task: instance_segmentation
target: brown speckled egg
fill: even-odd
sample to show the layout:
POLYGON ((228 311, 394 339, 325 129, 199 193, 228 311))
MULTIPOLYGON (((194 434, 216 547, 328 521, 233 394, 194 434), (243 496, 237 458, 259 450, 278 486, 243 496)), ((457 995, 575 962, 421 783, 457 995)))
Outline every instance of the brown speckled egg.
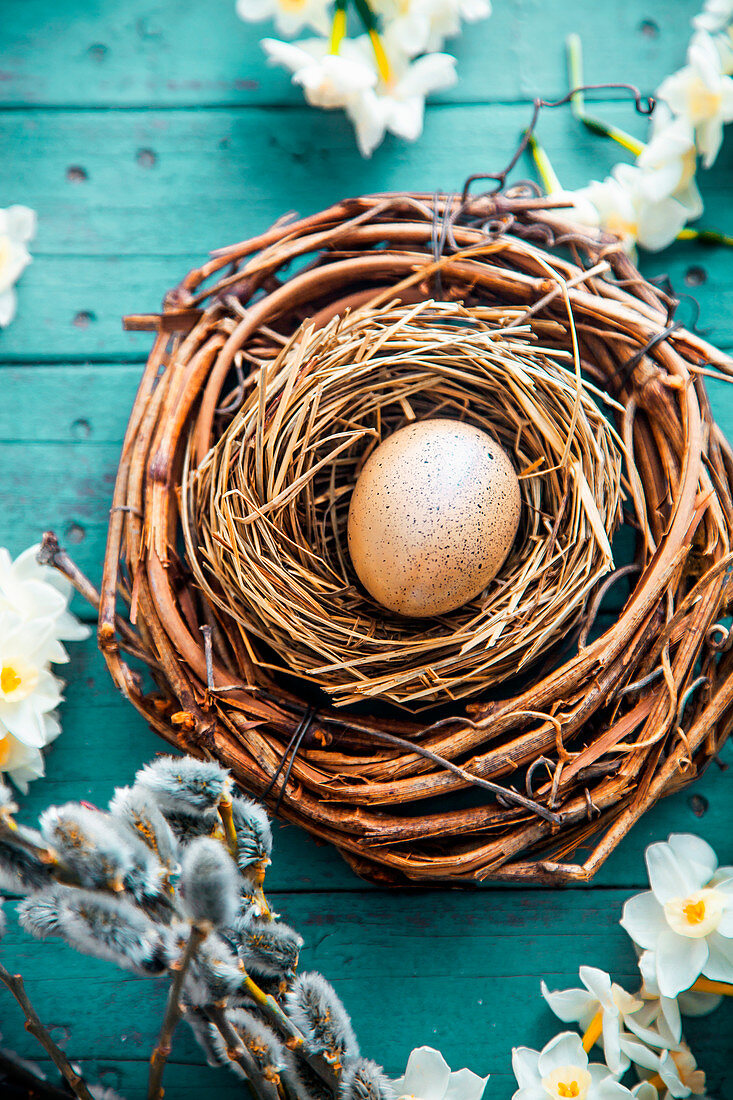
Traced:
POLYGON ((484 431, 468 424, 444 418, 411 423, 385 439, 367 460, 354 488, 348 516, 348 546, 356 573, 367 590, 382 605, 405 616, 425 617, 452 611, 479 594, 500 569, 516 536, 521 508, 519 481, 507 453, 484 431))

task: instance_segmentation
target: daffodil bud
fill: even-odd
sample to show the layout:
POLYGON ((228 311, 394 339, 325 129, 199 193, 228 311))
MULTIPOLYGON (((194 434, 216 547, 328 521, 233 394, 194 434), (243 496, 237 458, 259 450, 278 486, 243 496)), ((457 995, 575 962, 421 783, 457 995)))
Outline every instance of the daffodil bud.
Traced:
POLYGON ((359 1057, 359 1050, 350 1019, 340 999, 331 985, 318 972, 306 972, 297 977, 287 995, 286 1001, 288 1015, 305 1036, 306 1046, 310 1053, 321 1053, 336 1067, 342 1067, 345 1060, 359 1057))
POLYGON ((351 1062, 345 1067, 340 1084, 339 1100, 394 1100, 395 1095, 392 1083, 383 1073, 381 1067, 371 1060, 360 1058, 351 1062))
POLYGON ((239 942, 240 955, 247 970, 259 975, 280 979, 289 977, 295 972, 303 942, 302 937, 285 923, 255 917, 251 919, 243 929, 239 942))
POLYGON ((184 851, 181 870, 180 889, 186 911, 194 921, 208 922, 215 927, 226 927, 234 920, 239 904, 241 878, 233 861, 224 847, 219 841, 207 838, 197 838, 184 851))
POLYGON ((181 813, 195 815, 202 812, 215 810, 223 796, 229 793, 231 782, 229 773, 216 762, 198 760, 192 757, 179 757, 165 756, 157 759, 136 774, 136 784, 145 788, 151 792, 164 815, 181 813))
POLYGON ((18 908, 19 921, 27 931, 41 939, 53 934, 62 937, 69 945, 85 954, 111 961, 123 968, 147 975, 163 974, 168 967, 171 955, 171 944, 167 928, 156 924, 128 900, 111 895, 62 886, 57 886, 25 900, 18 908))

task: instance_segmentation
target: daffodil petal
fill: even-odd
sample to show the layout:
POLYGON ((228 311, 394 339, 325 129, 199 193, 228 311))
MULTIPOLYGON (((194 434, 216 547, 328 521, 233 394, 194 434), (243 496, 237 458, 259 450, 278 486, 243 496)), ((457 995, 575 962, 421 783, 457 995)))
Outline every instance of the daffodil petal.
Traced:
POLYGON ((709 955, 703 969, 704 975, 712 980, 733 983, 733 939, 722 936, 718 932, 714 932, 707 939, 709 955))
POLYGON ((663 905, 674 898, 689 895, 698 890, 702 884, 692 865, 685 859, 679 859, 667 843, 662 842, 650 845, 646 851, 646 860, 652 891, 657 900, 663 905))
POLYGON ((582 1022, 589 1012, 593 1016, 599 1005, 595 998, 584 989, 569 989, 561 991, 550 991, 543 980, 541 986, 542 995, 555 1015, 564 1022, 582 1022))
POLYGON ((451 1073, 449 1084, 444 1096, 444 1100, 481 1100, 489 1077, 482 1078, 468 1069, 465 1068, 451 1073))
POLYGON ((711 846, 701 838, 691 834, 671 834, 668 839, 669 846, 679 859, 684 859, 690 864, 699 868, 699 879, 696 889, 701 888, 707 884, 714 874, 718 866, 718 860, 715 852, 711 846))
POLYGON ((660 990, 663 996, 673 997, 688 989, 700 975, 708 959, 708 945, 705 939, 688 938, 668 929, 659 938, 656 951, 657 977, 660 990))
POLYGON ((450 1069, 440 1052, 430 1047, 422 1047, 413 1050, 409 1057, 406 1071, 401 1086, 408 1095, 417 1097, 421 1100, 443 1100, 449 1083, 451 1074, 450 1069))
POLYGON ((556 1036, 540 1053, 538 1061, 538 1069, 541 1079, 547 1076, 555 1069, 569 1065, 581 1067, 586 1067, 588 1063, 587 1054, 583 1048, 580 1036, 572 1032, 563 1032, 556 1036))
POLYGON ((540 1079, 538 1067, 539 1053, 531 1048, 523 1047, 518 1047, 512 1049, 512 1066, 515 1077, 520 1088, 529 1088, 537 1085, 540 1079))
POLYGON ((651 891, 630 897, 625 903, 620 923, 635 942, 643 949, 654 949, 659 936, 667 927, 662 906, 651 891))

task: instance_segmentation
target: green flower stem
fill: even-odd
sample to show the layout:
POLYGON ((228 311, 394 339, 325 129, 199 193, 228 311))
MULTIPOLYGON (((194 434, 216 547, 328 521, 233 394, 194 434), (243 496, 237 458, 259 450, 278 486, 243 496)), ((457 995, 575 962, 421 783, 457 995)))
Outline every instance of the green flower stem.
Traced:
POLYGON ((367 0, 354 0, 357 12, 371 41, 380 77, 385 83, 390 84, 392 77, 391 69, 379 32, 378 21, 375 13, 367 0))
POLYGON ((581 89, 584 83, 581 38, 575 33, 571 33, 566 40, 569 80, 571 89, 576 89, 571 98, 571 109, 575 118, 594 134, 611 139, 635 156, 639 156, 645 147, 644 143, 635 138, 620 128, 606 123, 587 112, 584 93, 581 89))
POLYGON ((714 230, 685 228, 679 232, 676 239, 682 241, 697 241, 703 244, 712 245, 721 245, 727 247, 733 247, 733 236, 724 234, 714 230))
POLYGON ((553 194, 562 190, 561 184, 553 168, 547 153, 533 133, 528 140, 528 146, 536 166, 545 191, 549 194, 553 194))
POLYGON ((347 25, 347 0, 336 0, 332 25, 330 41, 330 53, 334 55, 338 54, 341 43, 346 35, 347 25))
POLYGON ((163 1100, 162 1078, 165 1065, 170 1054, 173 1034, 183 1014, 182 997, 183 986, 188 969, 199 948, 208 935, 209 926, 199 923, 192 925, 186 945, 182 955, 170 968, 173 972, 173 978, 169 989, 164 1016, 158 1041, 151 1055, 147 1096, 148 1100, 163 1100))
POLYGON ((27 1031, 34 1036, 47 1053, 67 1082, 74 1096, 81 1100, 94 1100, 84 1080, 74 1069, 64 1054, 56 1044, 36 1013, 25 991, 23 981, 20 975, 13 975, 0 964, 0 980, 14 997, 25 1015, 27 1031))

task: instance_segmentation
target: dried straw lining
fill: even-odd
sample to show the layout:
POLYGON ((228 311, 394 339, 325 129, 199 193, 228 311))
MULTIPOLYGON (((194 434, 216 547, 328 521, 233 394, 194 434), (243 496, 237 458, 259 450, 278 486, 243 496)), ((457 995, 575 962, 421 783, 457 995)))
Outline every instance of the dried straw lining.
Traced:
POLYGON ((531 342, 531 326, 520 324, 521 312, 431 302, 378 310, 363 308, 318 330, 307 321, 275 359, 265 365, 233 421, 201 464, 192 469, 188 448, 182 512, 187 557, 205 597, 236 620, 254 662, 267 665, 267 653, 257 641, 273 646, 284 668, 317 683, 341 705, 375 697, 414 707, 472 696, 531 665, 536 658, 561 642, 584 609, 588 593, 613 565, 609 538, 619 519, 623 446, 573 369, 572 357, 531 342), (407 422, 436 415, 466 420, 490 432, 512 456, 521 480, 524 522, 510 557, 489 589, 468 606, 425 623, 389 614, 361 589, 350 563, 345 536, 349 498, 362 464, 377 444, 407 422))
POLYGON ((721 619, 728 611, 727 572, 731 563, 733 453, 711 416, 702 376, 706 368, 733 375, 730 359, 695 334, 670 325, 670 299, 642 278, 613 238, 570 224, 564 213, 523 190, 465 200, 418 194, 368 196, 343 202, 301 221, 278 223, 261 236, 217 253, 169 295, 162 314, 132 318, 129 324, 158 331, 129 422, 114 495, 100 605, 99 639, 115 681, 159 733, 175 746, 221 759, 248 790, 280 803, 281 814, 336 845, 360 873, 387 882, 459 881, 486 877, 551 882, 588 879, 653 801, 687 783, 713 759, 733 722, 733 648, 721 619), (630 462, 629 520, 637 531, 636 561, 621 583, 610 573, 590 599, 579 650, 557 669, 522 686, 503 685, 504 698, 461 703, 439 724, 321 706, 314 710, 296 685, 286 685, 257 666, 232 619, 204 598, 180 547, 179 497, 186 454, 191 468, 203 461, 233 412, 223 406, 238 370, 237 401, 255 384, 259 373, 310 316, 317 328, 349 309, 399 300, 404 304, 435 297, 472 306, 520 309, 548 327, 542 345, 578 355, 584 375, 624 407, 617 420, 630 462), (607 630, 589 644, 584 636, 608 584, 624 604, 607 630), (147 659, 158 689, 147 693, 125 650, 147 659), (452 797, 479 779, 474 806, 462 806, 452 797), (115 617, 119 593, 129 603, 129 621, 115 617), (300 750, 278 772, 290 742, 300 750), (497 798, 491 783, 509 793, 497 798))

